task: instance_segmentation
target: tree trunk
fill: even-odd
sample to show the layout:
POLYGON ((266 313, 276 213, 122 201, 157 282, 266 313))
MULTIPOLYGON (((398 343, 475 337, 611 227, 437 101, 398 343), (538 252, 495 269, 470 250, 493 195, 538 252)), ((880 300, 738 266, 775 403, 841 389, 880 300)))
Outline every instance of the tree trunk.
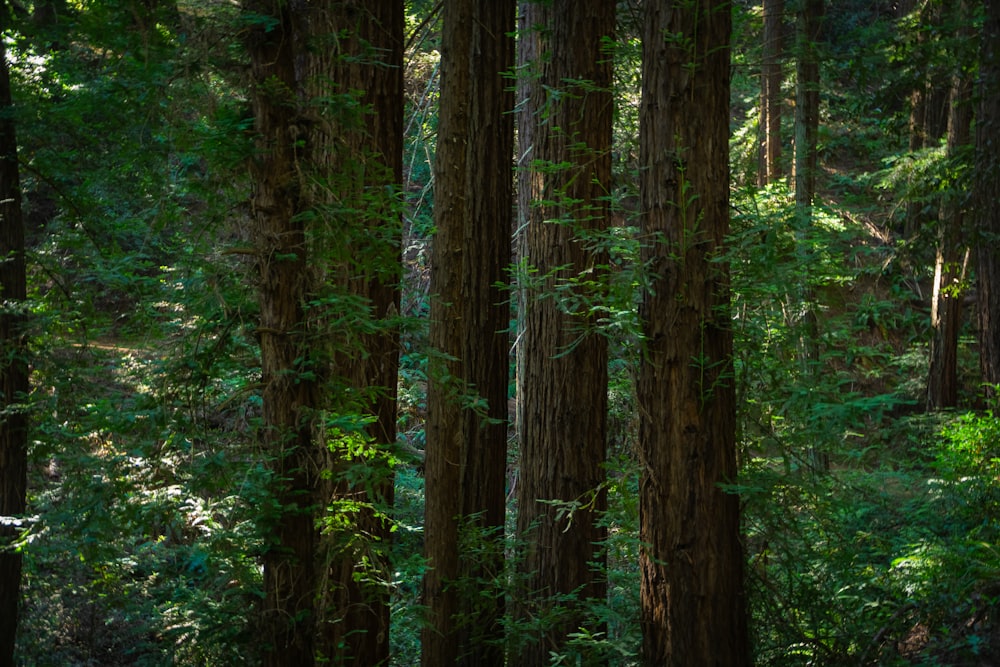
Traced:
POLYGON ((517 530, 527 549, 521 565, 525 583, 520 613, 526 618, 551 617, 553 621, 518 650, 515 664, 525 667, 550 664, 550 651, 562 651, 569 633, 588 625, 584 612, 588 600, 603 601, 607 593, 603 573, 594 573, 594 562, 602 563, 605 532, 597 523, 605 507, 604 473, 607 396, 607 340, 598 330, 593 307, 602 297, 591 285, 599 285, 608 260, 594 236, 605 228, 608 212, 612 110, 610 41, 614 28, 614 3, 592 0, 580 2, 556 1, 522 4, 524 28, 518 58, 528 95, 520 100, 521 172, 519 201, 527 220, 522 261, 531 273, 525 276, 524 319, 518 387, 522 428, 517 530), (577 602, 552 599, 575 594, 577 602))
POLYGON ((793 177, 796 206, 799 216, 810 217, 812 204, 816 191, 817 153, 817 141, 819 122, 820 90, 820 68, 818 48, 824 8, 824 0, 802 0, 797 14, 796 37, 796 93, 794 171, 793 177))
POLYGON ((484 3, 473 0, 446 0, 443 6, 441 96, 435 169, 435 228, 431 282, 431 308, 427 438, 425 466, 426 494, 425 542, 429 568, 424 579, 425 602, 429 607, 430 623, 422 634, 423 665, 503 666, 503 592, 490 588, 503 578, 509 343, 509 293, 501 286, 509 281, 513 140, 513 98, 506 76, 513 64, 514 0, 484 3))
POLYGON ((763 137, 762 148, 763 157, 759 184, 763 186, 780 180, 782 97, 781 91, 783 79, 782 73, 783 29, 784 0, 764 0, 763 5, 764 32, 763 61, 761 76, 761 132, 763 137))
MULTIPOLYGON (((931 309, 931 323, 932 335, 928 383, 927 406, 931 410, 958 406, 958 345, 962 306, 962 290, 966 275, 969 252, 965 240, 963 213, 965 195, 961 192, 946 192, 940 207, 940 218, 931 309)), ((946 152, 949 160, 956 160, 961 149, 969 144, 973 112, 972 103, 972 80, 963 70, 954 75, 951 90, 946 152)), ((969 4, 964 0, 955 8, 958 25, 967 25, 971 22, 969 4)), ((961 30, 968 39, 974 38, 971 29, 967 28, 961 30)))
POLYGON ((370 424, 325 430, 332 474, 321 487, 322 518, 316 569, 325 573, 317 601, 317 617, 322 620, 316 654, 335 664, 387 665, 389 661, 389 601, 392 572, 389 556, 394 477, 387 456, 396 441, 396 402, 399 352, 398 329, 401 222, 398 195, 402 177, 404 3, 400 0, 347 0, 304 12, 297 28, 309 49, 302 84, 313 111, 304 156, 309 162, 303 170, 310 205, 318 211, 312 229, 313 274, 323 282, 322 291, 331 299, 332 309, 322 315, 323 339, 317 343, 330 358, 327 412, 336 418, 354 414, 370 424), (360 454, 354 436, 364 436, 368 443, 360 454), (332 324, 334 320, 349 322, 355 316, 359 325, 332 324))
POLYGON ((303 307, 312 288, 307 265, 305 227, 301 216, 300 187, 296 177, 295 128, 289 117, 297 111, 296 54, 290 6, 280 0, 261 0, 246 4, 251 11, 276 21, 272 27, 258 24, 248 37, 253 79, 252 101, 258 152, 250 167, 253 184, 254 235, 259 255, 260 280, 258 288, 263 399, 261 435, 264 449, 273 459, 275 515, 269 518, 273 541, 264 554, 264 589, 263 628, 266 647, 264 665, 313 665, 315 632, 313 607, 318 581, 314 566, 315 540, 314 519, 315 489, 320 472, 311 462, 323 453, 313 439, 313 418, 318 406, 316 386, 307 373, 310 344, 303 307))
POLYGON ((395 320, 398 311, 399 211, 394 185, 401 181, 402 121, 402 3, 397 0, 316 3, 291 6, 279 0, 262 0, 246 6, 251 15, 270 19, 257 22, 249 40, 255 86, 252 94, 258 150, 252 165, 254 220, 261 275, 259 284, 264 446, 273 459, 275 511, 265 519, 275 540, 264 555, 264 624, 266 665, 312 665, 315 661, 377 665, 388 663, 388 527, 384 512, 393 496, 385 448, 395 441, 395 397, 398 351, 395 320))
POLYGON ((985 0, 985 19, 982 30, 980 54, 979 93, 979 111, 976 123, 976 178, 974 184, 974 196, 977 237, 977 268, 981 369, 988 396, 995 399, 997 395, 996 385, 1000 385, 1000 208, 995 203, 1000 200, 1000 153, 997 149, 996 139, 1000 134, 1000 0, 985 0))
POLYGON ((643 44, 643 84, 640 111, 640 191, 642 211, 643 265, 650 267, 650 289, 644 293, 639 315, 646 345, 636 387, 639 405, 640 501, 642 664, 647 665, 714 665, 730 667, 749 664, 750 657, 745 610, 738 498, 719 487, 736 479, 735 416, 728 269, 718 260, 728 228, 729 172, 728 168, 730 3, 716 0, 685 1, 647 0, 643 44))
MULTIPOLYGON (((22 556, 10 547, 19 532, 12 521, 22 517, 26 507, 28 422, 25 405, 29 388, 29 376, 26 341, 24 332, 26 289, 23 224, 15 126, 11 113, 12 105, 10 79, 5 45, 0 42, 0 255, 4 260, 0 265, 0 296, 3 306, 0 316, 0 343, 4 351, 0 368, 0 504, 0 667, 12 667, 18 621, 22 556)), ((0 2, 0 11, 6 16, 7 8, 0 2)))
MULTIPOLYGON (((824 9, 824 0, 800 0, 796 16, 796 93, 793 180, 794 185, 796 250, 803 273, 802 283, 790 297, 795 306, 789 312, 802 312, 802 318, 798 325, 800 338, 799 353, 803 380, 810 385, 815 383, 814 375, 819 364, 818 356, 819 322, 814 306, 815 299, 809 274, 812 263, 812 251, 809 241, 818 166, 817 152, 820 99, 820 70, 819 45, 824 9)), ((829 466, 828 453, 814 446, 807 454, 814 470, 826 470, 829 466)))
POLYGON ((65 0, 38 0, 34 4, 31 16, 31 20, 34 27, 44 33, 53 31, 57 26, 59 22, 60 16, 66 14, 66 4, 65 0))
MULTIPOLYGON (((941 8, 937 3, 924 2, 919 9, 915 53, 920 63, 918 67, 919 77, 910 96, 909 137, 909 150, 914 153, 937 145, 945 133, 949 114, 946 109, 949 96, 949 87, 940 72, 940 67, 933 63, 931 56, 931 35, 943 32, 941 8)), ((903 238, 912 239, 929 222, 925 204, 921 202, 907 203, 903 238)))

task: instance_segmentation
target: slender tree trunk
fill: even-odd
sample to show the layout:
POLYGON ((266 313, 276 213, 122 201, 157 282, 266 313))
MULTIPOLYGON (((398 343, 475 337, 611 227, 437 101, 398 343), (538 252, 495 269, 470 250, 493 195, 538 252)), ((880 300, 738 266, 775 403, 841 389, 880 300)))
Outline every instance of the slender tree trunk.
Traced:
MULTIPOLYGON (((804 382, 811 384, 815 382, 814 375, 819 364, 818 355, 819 321, 813 305, 815 298, 809 276, 809 268, 812 263, 812 251, 808 241, 815 195, 818 166, 818 134, 820 110, 820 68, 819 45, 824 9, 824 0, 800 0, 796 15, 796 94, 794 160, 793 173, 795 204, 796 250, 805 275, 792 299, 796 306, 792 312, 801 312, 799 356, 804 382)), ((829 468, 828 453, 814 446, 808 453, 811 464, 817 471, 829 468)))
MULTIPOLYGON (((921 150, 940 138, 940 134, 932 136, 934 123, 929 120, 934 115, 928 112, 932 105, 929 100, 933 96, 930 67, 926 65, 921 69, 919 78, 911 94, 910 100, 909 133, 909 146, 911 151, 921 150)), ((915 36, 917 57, 922 57, 927 50, 929 35, 934 22, 939 23, 939 13, 932 3, 924 2, 919 10, 917 30, 915 36)))
POLYGON ((509 295, 501 285, 509 281, 513 140, 513 97, 506 78, 513 65, 514 1, 446 0, 443 6, 441 96, 435 169, 435 228, 431 282, 432 295, 430 333, 433 358, 430 362, 427 423, 425 541, 429 568, 423 581, 431 622, 422 635, 423 665, 503 666, 503 594, 489 583, 502 579, 506 475, 509 295))
POLYGON ((987 396, 995 399, 997 395, 996 386, 1000 384, 1000 208, 996 204, 1000 199, 1000 153, 996 145, 996 137, 1000 136, 1000 0, 985 0, 985 19, 982 30, 980 54, 979 107, 976 123, 976 178, 974 184, 974 197, 977 239, 978 308, 979 312, 980 350, 982 378, 987 387, 987 396))
MULTIPOLYGON (((25 405, 29 388, 29 376, 25 335, 23 331, 26 285, 23 227, 15 125, 11 114, 12 104, 10 79, 5 46, 0 42, 0 255, 4 260, 0 265, 0 299, 3 305, 0 314, 0 343, 4 351, 0 365, 0 494, 0 667, 13 667, 15 642, 18 626, 22 556, 10 547, 18 531, 11 521, 23 516, 26 506, 26 487, 28 423, 25 405)), ((0 2, 0 15, 6 16, 9 9, 0 2)), ((7 23, 0 17, 0 24, 7 23)))
POLYGON ((647 665, 713 665, 733 667, 750 663, 743 583, 743 563, 739 531, 739 499, 719 487, 736 479, 735 415, 728 270, 719 260, 728 228, 729 45, 731 26, 731 3, 717 0, 647 0, 643 52, 643 84, 640 111, 640 186, 642 213, 643 265, 650 267, 650 289, 645 292, 639 313, 646 346, 636 388, 639 404, 640 500, 642 664, 647 665))
MULTIPOLYGON (((962 307, 962 288, 966 275, 969 253, 965 240, 963 213, 964 193, 952 192, 946 194, 939 211, 940 218, 931 309, 931 323, 932 335, 928 384, 927 407, 931 410, 958 406, 958 344, 962 307)), ((955 160, 960 150, 969 144, 973 112, 971 78, 962 71, 953 76, 946 151, 948 158, 955 160)), ((971 22, 970 9, 967 2, 963 0, 955 10, 959 25, 967 25, 971 22)), ((971 28, 963 28, 962 33, 971 40, 973 36, 971 28)))
POLYGON ((56 28, 61 16, 66 15, 66 4, 65 0, 38 0, 34 5, 31 17, 32 23, 36 29, 51 32, 56 28))
POLYGON ((763 5, 764 33, 763 58, 761 77, 761 130, 763 138, 762 147, 763 158, 759 184, 763 186, 780 180, 782 97, 781 91, 783 79, 782 72, 783 28, 784 0, 764 0, 763 5))
POLYGON ((807 219, 811 216, 811 208, 816 191, 817 157, 817 141, 819 122, 820 94, 820 66, 818 48, 824 10, 824 0, 801 0, 797 15, 796 38, 796 97, 795 120, 794 189, 798 215, 807 219))
POLYGON ((584 612, 586 601, 606 598, 606 583, 593 564, 603 562, 604 531, 597 522, 605 507, 604 473, 607 397, 607 341, 598 331, 589 305, 602 296, 589 285, 599 284, 608 259, 593 238, 607 223, 612 112, 610 40, 614 29, 614 3, 592 0, 583 2, 555 1, 522 4, 524 27, 518 60, 528 95, 521 99, 521 204, 527 221, 523 261, 531 269, 524 303, 519 392, 522 434, 517 529, 527 548, 521 565, 525 584, 520 612, 526 618, 552 617, 552 622, 517 652, 515 663, 523 667, 549 664, 550 652, 563 650, 568 634, 587 624, 584 612), (553 596, 575 595, 579 602, 553 602, 553 596), (569 504, 559 508, 549 501, 569 504))
MULTIPOLYGON (((915 52, 917 57, 924 61, 919 68, 920 76, 910 96, 909 137, 909 150, 914 153, 937 145, 946 131, 949 114, 946 109, 949 96, 949 87, 946 79, 941 76, 940 68, 930 63, 930 35, 942 32, 942 21, 941 8, 937 3, 923 2, 919 10, 915 52)), ((905 239, 911 239, 929 222, 925 204, 921 202, 907 203, 905 227, 902 234, 905 239)))

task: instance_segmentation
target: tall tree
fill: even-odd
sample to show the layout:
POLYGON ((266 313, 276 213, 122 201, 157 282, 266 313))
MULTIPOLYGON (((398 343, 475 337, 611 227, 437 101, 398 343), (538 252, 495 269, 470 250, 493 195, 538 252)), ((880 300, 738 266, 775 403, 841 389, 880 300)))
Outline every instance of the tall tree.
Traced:
POLYGON ((995 205, 1000 197, 1000 155, 995 142, 1000 133, 1000 0, 985 0, 985 20, 982 28, 980 49, 979 102, 975 136, 976 148, 975 158, 974 205, 976 234, 980 347, 982 377, 989 395, 995 398, 997 394, 995 387, 1000 384, 1000 209, 995 205))
POLYGON ((761 148, 762 154, 761 166, 758 181, 761 186, 777 181, 780 177, 782 98, 782 69, 784 0, 763 0, 763 13, 764 27, 761 81, 761 117, 760 129, 762 140, 761 148))
POLYGON ((312 665, 314 660, 314 632, 313 604, 318 582, 313 561, 316 549, 314 523, 315 489, 321 472, 313 462, 323 451, 314 440, 313 416, 318 409, 317 384, 308 374, 309 346, 305 307, 311 289, 306 252, 306 232, 298 195, 296 141, 290 118, 297 110, 296 43, 292 35, 291 5, 280 0, 247 0, 246 8, 260 19, 248 36, 254 86, 251 96, 258 151, 250 166, 253 182, 254 236, 258 246, 260 273, 258 288, 263 395, 262 438, 265 450, 274 458, 276 516, 272 517, 274 543, 264 555, 264 636, 267 665, 312 665))
MULTIPOLYGON (((819 322, 814 304, 815 297, 808 278, 811 250, 808 238, 811 225, 818 167, 818 132, 820 116, 820 65, 819 42, 824 11, 824 0, 798 0, 796 11, 795 45, 796 69, 793 176, 795 207, 796 251, 807 275, 802 284, 795 287, 796 291, 791 297, 801 305, 793 311, 801 311, 799 357, 802 375, 809 384, 814 383, 819 362, 818 358, 819 322)), ((814 447, 809 450, 809 458, 814 468, 822 470, 829 466, 828 454, 814 447)))
MULTIPOLYGON (((956 188, 944 194, 939 210, 938 232, 931 309, 931 323, 932 335, 928 384, 927 405, 930 410, 956 406, 958 401, 958 347, 962 308, 962 285, 965 280, 970 252, 965 240, 964 223, 965 192, 956 188)), ((969 145, 973 113, 971 72, 963 65, 959 65, 959 71, 953 73, 947 131, 946 156, 953 164, 962 158, 961 153, 969 145)), ((967 0, 962 0, 953 9, 960 35, 971 43, 974 35, 971 25, 971 12, 967 0)))
POLYGON ((642 662, 646 665, 747 665, 750 659, 743 582, 743 562, 739 531, 739 498, 720 487, 736 478, 735 413, 728 271, 720 257, 729 223, 729 179, 728 158, 731 3, 718 0, 651 0, 646 3, 640 119, 640 175, 642 263, 651 271, 639 311, 645 348, 638 376, 639 450, 642 469, 640 500, 642 662))
POLYGON ((387 529, 371 505, 391 494, 388 475, 358 483, 352 473, 366 464, 371 448, 395 440, 396 346, 385 320, 399 309, 395 280, 398 250, 391 192, 401 170, 401 102, 402 5, 399 1, 293 4, 278 0, 247 0, 245 6, 252 28, 248 39, 254 86, 251 95, 258 149, 252 162, 254 233, 258 256, 263 412, 262 440, 273 462, 275 508, 268 517, 274 540, 264 555, 264 599, 265 665, 311 665, 317 660, 379 665, 388 661, 388 617, 385 585, 376 585, 374 592, 362 583, 380 573, 360 570, 381 556, 369 549, 387 529), (344 414, 359 414, 361 419, 347 420, 344 414))
POLYGON ((503 666, 503 596, 487 588, 502 575, 506 475, 509 297, 502 285, 509 281, 513 151, 513 95, 506 78, 513 68, 515 1, 444 0, 443 9, 441 96, 435 164, 435 228, 431 282, 430 340, 433 349, 429 375, 426 461, 425 540, 428 567, 423 586, 431 620, 422 637, 423 665, 503 666))
MULTIPOLYGON (((913 28, 912 49, 909 54, 914 72, 914 86, 910 96, 909 131, 909 150, 914 153, 938 146, 947 129, 949 115, 948 106, 950 83, 941 62, 941 54, 953 50, 940 46, 941 36, 949 32, 943 26, 943 15, 941 2, 920 2, 919 7, 910 6, 908 13, 913 13, 909 20, 913 28)), ((910 240, 927 224, 929 207, 920 198, 907 202, 903 237, 910 240)), ((909 0, 902 5, 915 5, 909 0)))
MULTIPOLYGON (((18 531, 14 522, 24 514, 26 506, 28 422, 25 407, 29 386, 29 375, 24 327, 26 294, 25 247, 15 125, 13 117, 10 78, 5 44, 0 39, 0 256, 3 260, 0 264, 0 347, 4 351, 0 363, 0 667, 13 666, 18 619, 22 557, 12 546, 18 531)), ((10 7, 0 2, 0 32, 7 34, 10 7)))
POLYGON ((523 331, 520 335, 518 393, 521 439, 517 531, 527 545, 522 564, 527 597, 522 614, 556 619, 520 651, 515 663, 525 666, 549 664, 550 651, 562 649, 569 634, 584 624, 583 606, 553 598, 578 595, 580 601, 605 599, 607 586, 593 564, 601 561, 605 533, 598 520, 605 507, 604 474, 607 397, 607 340, 596 328, 595 289, 607 260, 596 235, 607 223, 612 131, 611 54, 615 4, 601 0, 554 0, 522 3, 518 62, 524 82, 519 119, 520 151, 519 202, 525 230, 522 261, 529 285, 522 299, 523 331))
POLYGON ((307 99, 322 100, 332 95, 333 101, 310 126, 307 158, 312 168, 310 201, 319 211, 324 230, 314 232, 314 255, 331 263, 326 269, 333 304, 345 299, 346 306, 335 305, 334 319, 357 307, 361 330, 341 329, 325 332, 325 344, 331 351, 333 389, 343 397, 328 409, 362 416, 361 432, 369 447, 359 456, 351 433, 332 444, 332 475, 321 502, 332 503, 324 517, 323 546, 318 555, 327 569, 319 613, 325 620, 317 653, 337 664, 385 665, 389 662, 390 524, 386 511, 393 504, 393 478, 387 455, 396 441, 396 401, 399 353, 398 330, 401 221, 398 194, 402 179, 404 2, 400 0, 351 0, 332 3, 331 8, 304 15, 297 32, 311 37, 313 70, 305 80, 307 99))
POLYGON ((944 75, 938 56, 939 51, 935 43, 946 30, 943 26, 943 6, 941 2, 927 1, 920 3, 915 16, 915 45, 914 54, 916 81, 910 98, 909 136, 911 152, 936 145, 946 131, 949 113, 947 108, 949 86, 948 77, 944 75))
POLYGON ((818 48, 824 10, 824 0, 800 0, 796 15, 796 84, 794 158, 794 187, 797 215, 808 220, 816 190, 817 152, 820 100, 820 64, 818 48))

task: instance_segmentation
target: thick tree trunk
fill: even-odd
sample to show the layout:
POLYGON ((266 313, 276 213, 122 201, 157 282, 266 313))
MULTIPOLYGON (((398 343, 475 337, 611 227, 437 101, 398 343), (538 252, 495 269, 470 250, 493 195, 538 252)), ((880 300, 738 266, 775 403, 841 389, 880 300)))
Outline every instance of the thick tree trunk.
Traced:
POLYGON ((729 667, 750 664, 743 581, 743 563, 739 531, 739 499, 719 487, 736 479, 734 390, 728 271, 719 258, 728 228, 729 172, 728 168, 730 3, 716 0, 689 2, 650 0, 646 4, 640 132, 642 265, 650 267, 650 284, 639 310, 646 345, 636 388, 639 404, 640 500, 642 664, 647 665, 714 665, 729 667))
POLYGON ((509 281, 513 140, 513 98, 506 76, 513 64, 514 1, 506 0, 484 3, 473 0, 446 0, 443 7, 441 98, 435 168, 435 233, 433 244, 430 339, 433 350, 429 369, 427 440, 425 467, 426 491, 425 528, 428 569, 424 581, 425 602, 429 607, 430 624, 422 635, 423 665, 503 666, 503 595, 488 582, 502 580, 506 474, 509 295, 501 285, 509 281))
MULTIPOLYGON (((952 230, 943 230, 936 253, 935 269, 931 309, 931 321, 932 339, 930 347, 930 358, 927 395, 927 409, 934 410, 957 407, 958 402, 958 347, 962 308, 962 287, 966 276, 969 253, 967 248, 956 247, 957 240, 952 237, 952 230)), ((956 221, 953 217, 944 224, 956 221)), ((961 213, 953 212, 955 216, 961 217, 961 213)))
POLYGON ((402 178, 403 68, 404 8, 402 0, 348 0, 304 13, 297 30, 310 48, 302 84, 316 117, 310 119, 304 170, 308 199, 318 213, 312 225, 313 274, 323 281, 322 289, 336 305, 321 321, 329 326, 318 346, 326 349, 330 359, 328 412, 338 416, 354 414, 373 421, 361 434, 369 440, 365 453, 358 455, 349 433, 327 432, 332 477, 322 484, 320 501, 323 505, 317 571, 324 571, 324 585, 317 599, 317 617, 322 619, 316 653, 336 664, 386 665, 389 661, 390 525, 387 513, 393 504, 393 476, 385 455, 396 441, 396 401, 399 356, 398 331, 401 218, 397 195, 402 178), (351 314, 364 324, 359 327, 332 325, 332 319, 351 314), (356 482, 358 466, 365 467, 364 479, 356 482), (314 101, 328 99, 325 106, 314 101))
POLYGON ((761 103, 762 167, 759 176, 759 184, 763 186, 781 179, 780 162, 781 154, 782 84, 783 80, 782 71, 784 0, 764 0, 763 5, 764 35, 763 52, 763 62, 761 76, 761 103))
POLYGON ((317 406, 316 386, 307 374, 310 342, 303 308, 312 287, 307 266, 306 236, 302 217, 295 148, 297 137, 289 115, 295 114, 297 103, 296 56, 289 5, 279 0, 261 0, 247 5, 253 12, 276 20, 270 30, 261 24, 249 37, 254 87, 251 94, 258 151, 251 165, 253 184, 254 235, 259 255, 260 340, 263 390, 262 437, 264 448, 273 458, 275 516, 268 518, 274 539, 264 555, 264 590, 263 625, 266 666, 296 665, 306 667, 313 664, 315 628, 313 607, 318 581, 313 561, 316 548, 314 524, 315 487, 321 473, 312 462, 323 453, 313 440, 313 419, 317 406))
POLYGON ((521 100, 521 203, 527 224, 523 260, 534 273, 524 278, 530 284, 524 296, 519 392, 522 437, 517 529, 526 546, 522 567, 525 581, 522 615, 536 617, 555 613, 553 623, 517 653, 516 665, 549 665, 550 651, 563 649, 569 633, 584 625, 585 600, 604 600, 607 588, 601 573, 595 573, 594 562, 602 563, 605 533, 597 521, 605 508, 604 473, 607 396, 607 344, 587 306, 602 296, 587 285, 600 282, 607 259, 592 238, 606 226, 612 114, 611 55, 607 43, 614 31, 614 3, 592 0, 580 2, 559 1, 522 4, 524 32, 519 57, 528 95, 521 100), (553 602, 552 598, 576 593, 581 603, 553 602), (570 504, 560 508, 547 501, 570 504))
MULTIPOLYGON (((26 343, 23 330, 25 316, 26 284, 21 196, 14 120, 10 114, 12 105, 10 81, 5 46, 0 42, 0 257, 5 258, 0 264, 0 343, 4 352, 0 366, 0 494, 0 667, 13 667, 15 642, 17 632, 22 556, 10 547, 18 531, 11 521, 23 516, 26 506, 26 484, 28 423, 25 405, 29 388, 29 377, 26 343)), ((0 2, 0 13, 8 10, 0 2)))
POLYGON ((278 0, 247 2, 247 10, 270 21, 258 21, 248 37, 254 85, 252 96, 258 150, 252 163, 254 228, 260 267, 259 285, 264 447, 273 460, 275 512, 264 518, 274 538, 264 557, 264 621, 265 665, 312 665, 316 660, 376 665, 388 663, 388 527, 377 510, 392 502, 392 472, 380 469, 386 444, 395 442, 395 393, 398 355, 393 320, 398 312, 399 220, 393 185, 400 181, 402 141, 402 2, 331 2, 294 5, 278 0), (368 480, 347 483, 347 470, 364 465, 368 480), (374 418, 370 427, 343 425, 347 415, 374 418), (324 412, 334 410, 339 421, 328 425, 324 412), (359 437, 367 443, 358 454, 359 437))
POLYGON ((987 395, 993 398, 997 396, 996 386, 1000 384, 1000 207, 996 206, 1000 198, 1000 152, 996 144, 1000 131, 1000 0, 985 0, 986 16, 982 30, 980 54, 980 70, 979 107, 976 125, 976 175, 974 194, 977 240, 977 261, 980 349, 982 378, 987 387, 987 395))

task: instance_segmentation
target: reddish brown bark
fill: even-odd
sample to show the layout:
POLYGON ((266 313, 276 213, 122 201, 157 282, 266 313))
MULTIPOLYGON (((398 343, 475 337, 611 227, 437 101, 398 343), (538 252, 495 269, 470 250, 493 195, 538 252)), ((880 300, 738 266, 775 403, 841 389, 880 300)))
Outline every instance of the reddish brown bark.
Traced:
POLYGON ((278 0, 262 0, 251 5, 254 11, 277 20, 271 31, 260 25, 251 34, 249 43, 255 86, 252 97, 258 152, 250 167, 253 180, 254 235, 258 245, 260 272, 258 290, 263 397, 262 436, 264 448, 274 459, 276 517, 271 517, 273 541, 264 556, 264 591, 263 624, 266 665, 313 665, 315 628, 312 605, 317 581, 313 563, 315 543, 313 490, 320 474, 311 461, 316 455, 311 416, 317 408, 316 384, 300 376, 308 357, 308 343, 303 308, 308 290, 305 228, 300 217, 299 184, 296 178, 295 134, 287 119, 296 107, 297 84, 289 5, 278 0))
POLYGON ((810 216, 809 210, 816 192, 817 155, 820 97, 820 66, 818 49, 824 9, 824 0, 803 0, 797 13, 796 36, 796 79, 795 126, 795 150, 793 176, 796 205, 800 216, 807 220, 810 216))
POLYGON ((428 569, 423 583, 431 623, 422 635, 423 665, 503 666, 503 595, 493 589, 502 578, 507 428, 509 294, 500 285, 508 282, 509 235, 512 201, 513 99, 506 76, 513 64, 514 1, 506 0, 485 3, 472 0, 447 0, 443 7, 441 98, 435 166, 435 197, 430 337, 433 350, 429 373, 427 439, 425 467, 426 493, 425 528, 428 569))
MULTIPOLYGON (((964 193, 952 192, 945 194, 939 210, 939 228, 931 309, 932 338, 930 352, 927 405, 930 410, 956 406, 958 402, 958 354, 959 332, 962 320, 962 301, 969 254, 965 239, 963 203, 964 193)), ((947 133, 946 155, 953 160, 970 141, 973 114, 971 77, 963 69, 952 77, 947 133)), ((961 35, 970 40, 975 36, 971 26, 971 8, 966 0, 962 0, 953 9, 957 25, 966 26, 959 31, 961 35)))
POLYGON ((983 380, 987 385, 987 395, 993 398, 997 396, 995 387, 1000 384, 1000 208, 995 203, 1000 200, 1000 152, 996 144, 1000 131, 1000 0, 985 0, 986 17, 981 35, 979 107, 976 123, 976 174, 974 197, 977 241, 976 246, 981 367, 983 380))
POLYGON ((744 593, 738 498, 720 487, 736 479, 735 414, 727 264, 718 260, 728 228, 729 41, 731 28, 730 3, 716 0, 679 1, 651 0, 646 3, 640 131, 642 263, 650 268, 650 286, 639 309, 645 344, 636 390, 639 404, 640 502, 642 664, 647 665, 749 665, 750 659, 744 593))
POLYGON ((612 111, 610 41, 614 28, 614 4, 597 0, 579 1, 524 2, 519 57, 526 94, 521 98, 519 204, 526 224, 523 261, 534 271, 522 300, 523 314, 518 382, 521 449, 517 530, 527 544, 522 565, 525 581, 521 614, 532 619, 556 612, 556 620, 520 650, 514 662, 523 666, 549 664, 550 652, 563 649, 569 633, 589 624, 585 616, 586 600, 604 600, 607 585, 592 564, 602 562, 604 533, 597 520, 605 508, 604 473, 607 396, 607 344, 585 304, 601 297, 585 284, 590 281, 600 282, 607 256, 586 240, 607 225, 612 111), (571 516, 558 507, 547 501, 576 504, 571 516), (553 597, 575 594, 579 602, 553 602, 553 597))
POLYGON ((782 149, 781 135, 783 71, 782 71, 784 0, 764 0, 763 5, 764 34, 763 61, 761 76, 761 112, 762 158, 758 184, 763 185, 775 182, 781 178, 780 162, 782 149))
POLYGON ((392 320, 398 310, 398 213, 392 191, 401 174, 402 44, 402 3, 397 0, 292 4, 278 0, 260 0, 246 3, 256 20, 248 38, 254 85, 252 96, 258 150, 252 163, 254 232, 259 258, 260 337, 263 392, 263 445, 273 461, 275 510, 264 519, 274 539, 264 555, 264 618, 265 664, 307 666, 317 661, 377 665, 388 662, 388 577, 385 556, 388 527, 375 510, 391 502, 392 475, 380 467, 380 451, 395 440, 396 343, 392 320), (337 443, 363 434, 325 423, 327 414, 373 416, 368 454, 349 454, 337 443), (368 467, 365 481, 348 483, 341 473, 360 464, 368 467), (333 325, 335 316, 348 324, 333 325))
POLYGON ((318 639, 318 654, 336 664, 386 665, 389 661, 390 523, 386 514, 393 504, 393 476, 384 456, 396 441, 396 402, 399 350, 398 335, 400 244, 400 212, 396 195, 402 179, 403 67, 404 9, 402 0, 352 0, 331 3, 325 11, 314 7, 297 32, 312 37, 309 70, 303 83, 309 99, 333 98, 326 108, 319 106, 320 119, 310 124, 307 157, 312 174, 310 200, 319 213, 313 233, 314 254, 327 265, 311 269, 327 283, 321 289, 348 304, 335 307, 328 317, 341 318, 353 308, 364 323, 359 331, 340 325, 330 327, 319 343, 331 353, 329 393, 337 395, 328 408, 334 414, 354 414, 375 420, 365 429, 369 452, 360 457, 332 443, 331 480, 323 486, 321 501, 326 505, 317 568, 325 573, 317 605, 323 622, 318 639), (361 482, 351 470, 359 466, 366 468, 361 482))

